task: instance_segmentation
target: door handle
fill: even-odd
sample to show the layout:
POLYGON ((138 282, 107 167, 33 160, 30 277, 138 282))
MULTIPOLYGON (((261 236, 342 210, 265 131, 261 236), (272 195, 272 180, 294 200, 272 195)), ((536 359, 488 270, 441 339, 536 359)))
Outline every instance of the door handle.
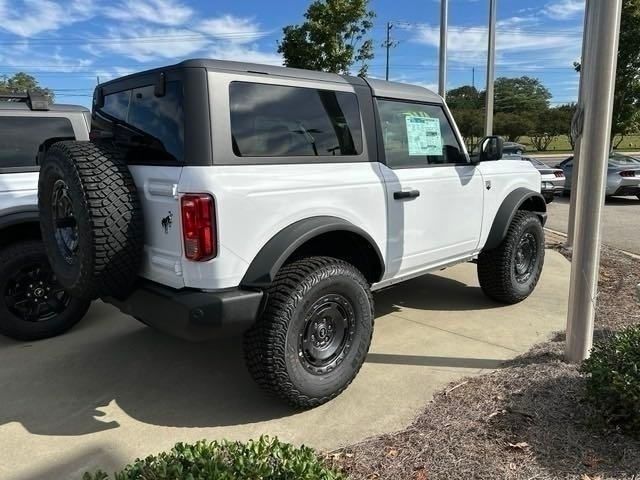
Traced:
POLYGON ((416 198, 420 196, 420 191, 418 190, 412 190, 408 191, 398 191, 394 192, 394 199, 398 200, 401 199, 416 198))

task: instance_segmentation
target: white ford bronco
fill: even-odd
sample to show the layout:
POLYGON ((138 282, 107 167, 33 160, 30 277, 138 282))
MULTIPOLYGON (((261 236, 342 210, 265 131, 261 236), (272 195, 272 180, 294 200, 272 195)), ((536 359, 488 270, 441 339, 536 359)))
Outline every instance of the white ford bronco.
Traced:
POLYGON ((477 261, 479 282, 486 295, 502 303, 522 302, 534 290, 543 266, 546 205, 540 193, 540 175, 529 162, 500 162, 503 141, 493 136, 482 141, 478 158, 471 160, 443 98, 421 87, 318 72, 223 61, 191 60, 172 66, 131 75, 99 85, 94 94, 90 142, 64 141, 50 147, 39 172, 39 203, 41 227, 49 259, 60 282, 74 295, 91 299, 99 297, 150 326, 196 341, 223 334, 244 334, 247 365, 256 382, 297 407, 312 407, 330 400, 346 388, 360 369, 369 349, 374 322, 373 291, 461 262, 477 261))
POLYGON ((76 140, 85 141, 89 140, 90 111, 83 107, 70 105, 51 105, 45 96, 32 92, 25 94, 0 95, 0 333, 21 340, 34 340, 50 337, 64 332, 81 320, 89 307, 89 300, 81 297, 74 298, 59 284, 50 268, 40 236, 37 200, 39 160, 51 145, 62 140, 76 140))

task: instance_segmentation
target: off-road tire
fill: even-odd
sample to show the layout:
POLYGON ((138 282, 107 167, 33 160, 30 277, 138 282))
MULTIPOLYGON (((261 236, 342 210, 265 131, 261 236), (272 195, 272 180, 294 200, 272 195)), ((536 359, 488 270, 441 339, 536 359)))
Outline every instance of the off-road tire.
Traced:
POLYGON ((478 256, 477 269, 478 277, 481 288, 488 297, 505 304, 515 304, 527 298, 534 290, 540 277, 544 262, 544 232, 541 221, 535 213, 527 211, 519 211, 515 215, 509 227, 505 238, 497 248, 483 252, 478 256), (524 235, 531 233, 535 239, 536 249, 532 273, 525 282, 518 282, 516 275, 516 255, 518 246, 524 235))
POLYGON ((74 296, 92 299, 103 296, 125 297, 130 290, 135 279, 141 263, 144 241, 144 225, 141 205, 132 176, 122 155, 115 149, 107 145, 75 141, 65 141, 54 144, 47 153, 40 169, 38 202, 42 237, 50 263, 60 282, 74 296), (52 196, 62 180, 75 223, 76 248, 66 251, 56 239, 56 220, 52 196))
POLYGON ((311 257, 296 261, 282 267, 268 292, 267 302, 264 313, 258 321, 245 335, 244 341, 245 357, 249 372, 261 387, 283 399, 296 408, 311 408, 322 404, 334 398, 347 388, 362 366, 370 346, 373 329, 374 316, 373 301, 369 285, 362 273, 349 263, 331 257, 311 257), (299 342, 308 326, 309 309, 328 295, 339 295, 348 300, 354 313, 355 332, 351 338, 350 346, 341 362, 328 372, 321 374, 311 373, 305 366, 299 342))
POLYGON ((42 265, 43 270, 49 269, 47 257, 41 241, 29 240, 9 245, 0 251, 0 333, 17 340, 29 341, 47 338, 62 334, 78 323, 84 316, 90 305, 89 300, 72 297, 62 311, 48 318, 37 321, 28 320, 18 314, 12 309, 14 302, 10 301, 8 294, 10 290, 14 286, 15 275, 19 270, 34 264, 42 265))

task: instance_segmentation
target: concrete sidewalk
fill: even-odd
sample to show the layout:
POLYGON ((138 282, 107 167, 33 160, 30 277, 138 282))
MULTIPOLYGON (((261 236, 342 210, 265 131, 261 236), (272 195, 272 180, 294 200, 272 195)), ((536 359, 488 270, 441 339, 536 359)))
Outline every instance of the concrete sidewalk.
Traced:
POLYGON ((79 478, 85 470, 100 467, 109 472, 138 457, 170 448, 175 442, 202 439, 246 439, 264 434, 276 435, 286 441, 328 449, 404 427, 438 390, 448 383, 498 367, 502 360, 514 357, 553 332, 564 328, 570 264, 558 253, 548 250, 541 283, 532 297, 519 305, 506 307, 487 300, 477 285, 475 265, 465 264, 375 294, 377 317, 373 345, 364 367, 349 390, 325 406, 306 412, 295 412, 259 391, 244 369, 240 340, 193 345, 155 332, 99 302, 93 306, 87 319, 75 330, 62 337, 26 345, 0 338, 0 478, 6 480, 79 478))

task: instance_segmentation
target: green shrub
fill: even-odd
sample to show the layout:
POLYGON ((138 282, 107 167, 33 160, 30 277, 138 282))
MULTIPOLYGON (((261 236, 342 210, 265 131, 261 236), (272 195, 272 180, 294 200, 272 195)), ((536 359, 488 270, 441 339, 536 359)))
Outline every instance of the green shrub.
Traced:
MULTIPOLYGON (((140 459, 127 466, 120 472, 114 474, 114 480, 286 480, 347 480, 342 474, 324 465, 313 450, 304 446, 298 448, 274 438, 263 436, 257 441, 242 442, 216 441, 212 442, 200 441, 194 444, 177 443, 170 451, 140 459)), ((111 477, 101 471, 94 473, 85 473, 82 480, 107 480, 111 477)))
POLYGON ((626 329, 610 338, 595 343, 590 358, 584 361, 580 370, 587 375, 587 386, 586 397, 589 402, 593 404, 606 422, 636 436, 640 436, 640 326, 635 326, 626 329))

